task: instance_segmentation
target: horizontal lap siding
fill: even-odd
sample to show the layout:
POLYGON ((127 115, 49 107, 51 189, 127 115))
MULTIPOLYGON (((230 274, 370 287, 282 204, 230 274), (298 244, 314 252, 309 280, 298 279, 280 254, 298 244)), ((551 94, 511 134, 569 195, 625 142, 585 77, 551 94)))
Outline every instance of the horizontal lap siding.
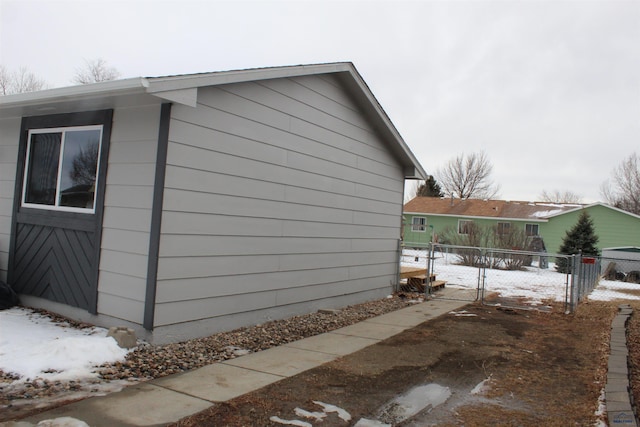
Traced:
POLYGON ((114 111, 106 186, 105 203, 101 249, 98 304, 99 313, 141 324, 143 320, 151 220, 151 214, 154 186, 156 154, 160 113, 160 107, 156 105, 134 108, 118 109, 114 111))
POLYGON ((21 121, 20 119, 8 119, 0 121, 0 280, 6 282, 7 278, 11 225, 11 220, 13 209, 14 193, 21 121))
MULTIPOLYGON (((595 205, 585 209, 593 222, 595 233, 598 237, 597 247, 600 249, 610 247, 637 246, 640 241, 640 219, 635 216, 614 209, 599 205, 595 205)), ((577 210, 565 214, 556 216, 549 219, 548 223, 541 225, 540 231, 544 238, 548 252, 558 252, 566 232, 575 226, 583 210, 577 210)))
POLYGON ((167 162, 157 287, 156 326, 269 309, 273 307, 335 300, 339 295, 381 295, 389 290, 395 275, 403 183, 402 169, 338 83, 329 78, 313 77, 263 81, 200 89, 197 109, 174 105, 172 112, 167 162))

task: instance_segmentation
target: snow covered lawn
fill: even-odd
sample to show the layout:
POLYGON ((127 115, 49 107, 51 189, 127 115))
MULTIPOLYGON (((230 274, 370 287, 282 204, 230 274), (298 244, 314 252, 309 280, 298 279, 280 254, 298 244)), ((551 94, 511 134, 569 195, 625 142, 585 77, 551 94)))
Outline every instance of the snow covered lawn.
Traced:
MULTIPOLYGON (((547 269, 536 268, 535 264, 522 270, 513 271, 494 269, 485 269, 485 292, 496 293, 505 298, 523 298, 531 305, 540 305, 545 300, 564 302, 567 290, 567 275, 556 271, 552 262, 547 269)), ((477 289, 479 269, 474 267, 459 265, 459 259, 457 255, 436 253, 433 270, 439 280, 445 280, 448 287, 472 290, 477 289)), ((610 301, 618 299, 627 300, 640 300, 640 285, 601 279, 597 288, 589 295, 589 299, 603 301, 610 301)), ((427 252, 418 250, 404 250, 401 262, 406 266, 426 268, 426 262, 427 252)))

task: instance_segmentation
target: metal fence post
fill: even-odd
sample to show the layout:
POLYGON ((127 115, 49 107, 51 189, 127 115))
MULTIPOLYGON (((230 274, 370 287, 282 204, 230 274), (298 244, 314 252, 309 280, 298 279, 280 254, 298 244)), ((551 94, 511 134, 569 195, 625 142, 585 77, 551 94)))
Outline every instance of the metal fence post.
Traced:
POLYGON ((395 283, 393 284, 394 292, 398 292, 400 289, 400 283, 401 267, 403 251, 403 247, 402 240, 398 238, 397 243, 397 255, 396 260, 397 258, 396 266, 395 283))
POLYGON ((576 291, 576 270, 575 255, 569 255, 567 261, 569 264, 570 262, 571 267, 568 273, 567 288, 568 303, 568 307, 570 312, 575 312, 574 300, 576 291))
POLYGON ((425 299, 430 297, 432 292, 431 285, 432 285, 431 280, 431 273, 433 266, 432 261, 434 258, 434 243, 430 241, 427 253, 426 266, 425 294, 425 299))
POLYGON ((485 289, 486 267, 487 261, 486 257, 486 253, 484 249, 479 249, 480 254, 479 258, 480 262, 478 268, 478 282, 476 294, 476 299, 480 300, 482 305, 483 303, 484 305, 485 289))

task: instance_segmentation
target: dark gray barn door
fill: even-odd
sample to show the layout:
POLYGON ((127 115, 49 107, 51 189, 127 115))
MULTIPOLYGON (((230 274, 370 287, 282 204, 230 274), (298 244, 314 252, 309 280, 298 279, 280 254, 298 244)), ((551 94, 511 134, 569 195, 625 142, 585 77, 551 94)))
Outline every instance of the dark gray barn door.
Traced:
POLYGON ((97 267, 95 232, 79 229, 71 224, 64 226, 62 221, 54 225, 40 224, 37 217, 19 215, 15 235, 15 247, 11 280, 14 287, 19 293, 37 296, 65 304, 89 310, 95 303, 96 284, 94 278, 94 271, 97 267))
POLYGON ((9 264, 9 282, 18 293, 36 296, 96 313, 97 305, 98 270, 105 181, 112 111, 100 111, 24 118, 22 124, 9 264))

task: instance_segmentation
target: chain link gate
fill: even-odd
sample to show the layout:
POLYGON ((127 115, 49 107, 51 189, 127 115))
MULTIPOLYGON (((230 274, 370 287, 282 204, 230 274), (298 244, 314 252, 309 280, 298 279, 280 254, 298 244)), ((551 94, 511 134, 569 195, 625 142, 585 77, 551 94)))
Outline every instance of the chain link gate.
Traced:
POLYGON ((574 256, 535 252, 487 248, 483 250, 484 258, 484 263, 482 267, 482 303, 486 305, 520 309, 534 309, 546 311, 556 310, 566 312, 569 308, 573 278, 571 273, 574 260, 574 256), (565 265, 566 269, 556 269, 557 265, 565 265))
POLYGON ((427 261, 427 273, 426 292, 429 297, 472 302, 479 300, 481 288, 481 271, 475 265, 481 261, 482 253, 479 248, 437 244, 431 244, 427 261), (464 262, 470 265, 459 265, 464 262))
POLYGON ((478 300, 487 305, 518 308, 551 310, 553 308, 565 311, 573 307, 568 306, 573 294, 573 275, 569 274, 574 262, 574 256, 522 251, 437 244, 430 244, 427 260, 427 277, 425 293, 432 298, 449 299, 473 302, 478 300), (558 262, 568 266, 567 273, 560 273, 553 268, 558 262), (558 301, 562 304, 552 304, 558 301))

